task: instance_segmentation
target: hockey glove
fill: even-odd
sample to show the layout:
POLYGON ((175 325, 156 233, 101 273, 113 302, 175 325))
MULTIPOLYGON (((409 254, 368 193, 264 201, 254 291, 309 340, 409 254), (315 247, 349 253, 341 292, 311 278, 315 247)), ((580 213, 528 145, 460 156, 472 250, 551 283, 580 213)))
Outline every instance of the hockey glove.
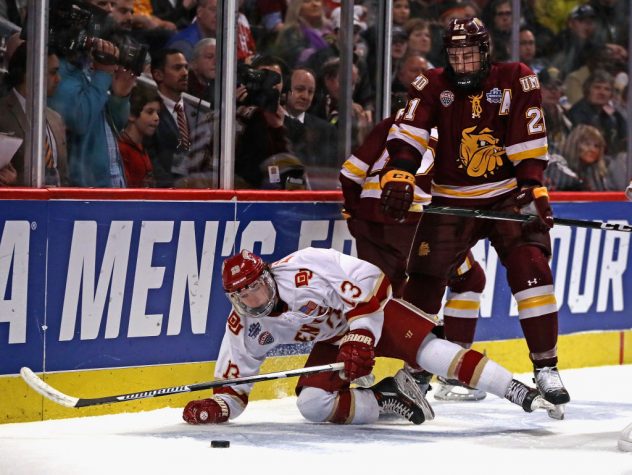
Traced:
POLYGON ((225 422, 229 419, 230 411, 229 407, 223 399, 217 396, 213 396, 212 398, 190 401, 185 407, 183 413, 183 419, 190 424, 202 424, 221 423, 225 422))
POLYGON ((632 201, 632 181, 630 181, 630 183, 626 189, 625 192, 626 196, 628 199, 628 200, 632 201))
POLYGON ((351 381, 370 374, 375 364, 374 344, 375 340, 373 335, 370 331, 362 329, 349 331, 342 339, 336 361, 340 362, 344 362, 344 373, 341 378, 351 381))
POLYGON ((553 213, 549 202, 548 193, 546 187, 540 186, 541 187, 533 186, 522 189, 519 194, 515 197, 515 203, 520 213, 527 215, 533 215, 534 217, 523 224, 523 229, 527 232, 539 232, 541 233, 549 231, 554 225, 553 213))
POLYGON ((382 189, 381 199, 381 205, 383 213, 399 222, 405 221, 408 211, 413 201, 414 195, 415 179, 412 174, 404 170, 390 169, 383 174, 380 181, 380 185, 382 189))

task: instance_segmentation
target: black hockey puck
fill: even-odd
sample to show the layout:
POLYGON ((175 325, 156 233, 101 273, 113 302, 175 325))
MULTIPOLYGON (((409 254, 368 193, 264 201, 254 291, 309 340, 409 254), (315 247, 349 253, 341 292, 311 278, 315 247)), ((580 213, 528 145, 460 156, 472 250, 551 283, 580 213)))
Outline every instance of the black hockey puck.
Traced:
POLYGON ((226 440, 212 440, 211 443, 211 447, 214 448, 226 448, 230 447, 230 441, 226 440))

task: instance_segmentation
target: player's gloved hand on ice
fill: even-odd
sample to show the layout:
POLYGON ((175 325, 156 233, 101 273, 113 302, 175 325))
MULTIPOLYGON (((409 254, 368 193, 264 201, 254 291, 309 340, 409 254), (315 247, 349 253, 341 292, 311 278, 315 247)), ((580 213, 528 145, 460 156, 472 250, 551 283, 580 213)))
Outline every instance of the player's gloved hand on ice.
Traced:
POLYGON ((400 222, 405 220, 414 197, 415 179, 413 175, 405 170, 391 169, 386 169, 382 175, 380 181, 380 185, 382 189, 381 200, 381 207, 384 214, 400 222))
POLYGON ((539 186, 530 186, 522 189, 519 194, 515 197, 515 203, 518 209, 521 214, 532 215, 536 217, 523 224, 523 228, 528 232, 546 232, 552 228, 554 224, 553 213, 549 201, 547 187, 539 186))
POLYGON ((183 418, 187 423, 194 424, 223 423, 229 419, 230 411, 229 407, 224 400, 217 396, 213 396, 212 398, 190 401, 185 407, 183 413, 183 418))
POLYGON ((340 362, 344 362, 344 373, 341 377, 350 381, 370 374, 375 364, 374 344, 375 338, 369 330, 361 329, 349 331, 342 339, 336 361, 340 362))

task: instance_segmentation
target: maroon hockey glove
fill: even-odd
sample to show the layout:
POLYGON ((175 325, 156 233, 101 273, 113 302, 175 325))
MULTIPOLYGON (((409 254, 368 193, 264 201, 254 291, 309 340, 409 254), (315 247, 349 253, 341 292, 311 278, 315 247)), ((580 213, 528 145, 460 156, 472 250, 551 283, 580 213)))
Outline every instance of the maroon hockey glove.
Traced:
POLYGON ((532 215, 536 216, 529 221, 524 223, 523 227, 526 232, 548 232, 554 225, 553 213, 549 202, 548 193, 546 187, 540 187, 534 186, 522 189, 520 193, 516 196, 515 201, 518 211, 522 214, 532 215))
POLYGON ((352 381, 363 376, 370 374, 375 364, 374 344, 375 340, 373 335, 370 331, 362 329, 352 330, 345 335, 341 341, 337 358, 337 362, 344 362, 344 374, 340 377, 352 381))
POLYGON ((404 221, 408 213, 408 211, 413 201, 414 195, 415 179, 412 174, 404 170, 390 169, 383 174, 380 181, 380 185, 382 189, 381 199, 380 200, 383 213, 399 222, 404 221))
POLYGON ((198 424, 221 423, 226 422, 229 418, 230 411, 229 407, 224 400, 217 396, 206 399, 190 401, 185 407, 183 413, 183 418, 187 423, 194 424, 198 424))

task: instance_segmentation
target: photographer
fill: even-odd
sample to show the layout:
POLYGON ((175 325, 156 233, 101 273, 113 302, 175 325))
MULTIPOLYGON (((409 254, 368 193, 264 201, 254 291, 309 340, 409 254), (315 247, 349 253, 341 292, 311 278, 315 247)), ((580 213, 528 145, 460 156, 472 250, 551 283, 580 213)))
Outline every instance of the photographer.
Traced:
POLYGON ((281 60, 270 56, 262 56, 253 61, 252 68, 241 64, 238 69, 237 104, 237 132, 235 168, 235 188, 262 188, 274 183, 284 185, 278 167, 264 165, 265 160, 274 155, 291 153, 288 131, 284 124, 291 128, 296 120, 286 116, 286 111, 281 105, 280 99, 283 88, 283 64, 281 60))
POLYGON ((117 144, 117 133, 126 125, 129 114, 129 95, 135 83, 135 77, 132 72, 119 65, 119 48, 112 43, 100 38, 86 35, 84 31, 60 30, 69 26, 63 23, 67 18, 54 16, 66 11, 58 7, 72 4, 72 15, 80 14, 94 22, 101 22, 108 14, 96 7, 98 0, 89 2, 58 2, 56 7, 51 8, 51 32, 61 54, 59 72, 62 79, 55 94, 49 98, 49 106, 61 115, 67 126, 70 181, 73 186, 116 188, 126 187, 121 158, 117 144), (76 33, 76 39, 67 37, 76 33))

